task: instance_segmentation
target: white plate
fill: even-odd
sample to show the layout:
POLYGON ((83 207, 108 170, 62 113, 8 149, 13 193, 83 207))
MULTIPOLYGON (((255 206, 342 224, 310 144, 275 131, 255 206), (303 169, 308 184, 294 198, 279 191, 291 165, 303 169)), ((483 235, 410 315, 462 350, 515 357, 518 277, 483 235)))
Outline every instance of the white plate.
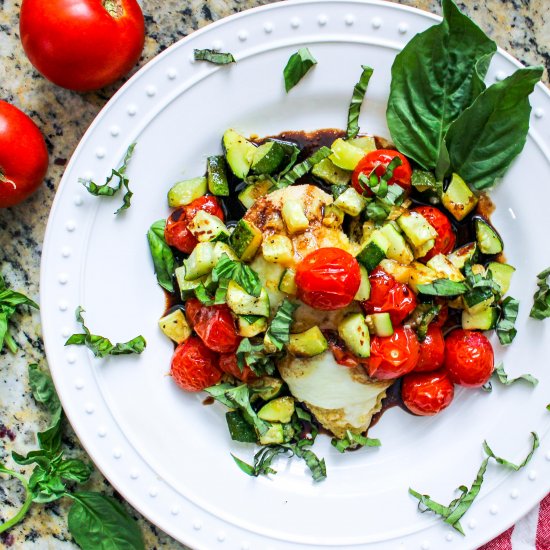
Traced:
MULTIPOLYGON (((494 195, 498 206, 493 219, 505 238, 508 259, 518 268, 510 294, 522 299, 517 340, 509 350, 496 349, 511 376, 530 371, 542 380, 536 390, 521 384, 487 393, 460 389, 451 408, 434 418, 415 418, 397 409, 389 410, 371 433, 382 440, 383 446, 340 456, 322 436, 314 450, 327 461, 328 479, 315 485, 300 461, 277 462, 278 476, 252 479, 237 470, 229 451, 249 460, 253 454, 250 446, 230 442, 221 405, 201 406, 204 395, 185 394, 166 376, 173 348, 155 324, 164 309, 164 295, 156 283, 145 237, 149 224, 167 216, 166 192, 174 181, 204 172, 205 155, 220 151, 220 137, 227 127, 264 136, 286 130, 345 126, 349 99, 363 63, 375 68, 361 120, 362 130, 388 136, 384 114, 393 56, 413 35, 438 21, 434 16, 402 6, 377 2, 319 1, 276 4, 234 16, 196 32, 152 61, 115 95, 88 130, 68 166, 53 206, 44 247, 41 280, 43 328, 49 362, 65 411, 90 456, 115 487, 133 506, 170 535, 195 548, 297 548, 302 546, 390 548, 474 548, 505 530, 550 490, 550 414, 544 410, 550 395, 550 379, 546 368, 549 351, 550 323, 527 319, 537 273, 550 263, 549 185, 550 102, 547 90, 539 85, 531 98, 534 107, 527 147, 494 195), (410 486, 443 502, 451 500, 455 486, 472 483, 482 458, 481 443, 486 438, 499 454, 517 462, 527 453, 532 429, 541 435, 541 447, 527 468, 515 474, 491 464, 483 490, 463 522, 467 535, 465 539, 430 514, 420 515, 407 491, 410 486), (67 336, 78 329, 73 317, 77 304, 86 308, 86 320, 93 331, 120 342, 142 333, 149 344, 142 356, 95 360, 84 348, 62 346, 67 336), (138 144, 128 172, 135 195, 131 209, 118 217, 112 214, 121 200, 101 200, 88 195, 77 179, 92 176, 100 182, 119 164, 128 145, 135 140, 138 144), (283 90, 282 69, 291 53, 304 44, 309 46, 319 63, 288 96, 283 90), (191 61, 193 48, 216 48, 235 53, 238 64, 225 68, 191 61)), ((514 71, 519 63, 500 51, 493 61, 487 80, 492 82, 514 71)))

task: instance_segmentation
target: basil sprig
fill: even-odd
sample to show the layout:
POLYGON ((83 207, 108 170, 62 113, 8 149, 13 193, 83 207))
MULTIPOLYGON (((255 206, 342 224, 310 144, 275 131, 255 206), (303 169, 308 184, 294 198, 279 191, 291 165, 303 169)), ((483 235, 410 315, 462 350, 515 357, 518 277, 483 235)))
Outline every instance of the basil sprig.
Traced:
POLYGON ((166 224, 166 220, 159 220, 152 224, 147 234, 148 241, 155 272, 159 285, 172 294, 174 292, 173 277, 175 266, 175 262, 174 255, 170 247, 166 242, 164 234, 166 224))
POLYGON ((359 131, 359 124, 358 122, 361 108, 366 91, 371 77, 373 73, 373 69, 365 65, 362 65, 362 73, 358 82, 355 84, 348 112, 347 130, 346 135, 347 139, 355 138, 359 131))
POLYGON ((194 49, 194 59, 197 61, 205 61, 214 64, 219 65, 223 65, 232 63, 236 62, 235 58, 231 53, 225 52, 220 52, 210 49, 194 49))
POLYGON ((127 150, 121 166, 117 169, 112 169, 110 174, 104 184, 99 185, 90 180, 82 179, 79 180, 91 195, 101 197, 106 196, 111 197, 115 195, 124 187, 126 191, 123 197, 123 204, 114 213, 118 214, 131 206, 131 199, 133 194, 129 187, 129 180, 126 176, 126 171, 135 149, 136 143, 132 143, 127 150), (112 187, 111 184, 115 178, 117 180, 112 187))
POLYGON ((547 283, 550 276, 550 268, 548 268, 537 275, 537 283, 538 289, 533 297, 533 305, 530 312, 530 317, 535 319, 542 320, 550 317, 550 285, 547 283))
POLYGON ((146 340, 140 335, 125 343, 118 343, 113 345, 110 340, 105 337, 91 334, 89 330, 86 326, 82 314, 84 311, 82 307, 78 306, 75 312, 76 321, 81 324, 84 333, 74 334, 66 341, 65 346, 72 345, 84 345, 93 353, 95 357, 102 358, 110 355, 114 356, 128 354, 141 354, 144 350, 146 346, 146 340))
POLYGON ((266 333, 270 340, 279 351, 283 349, 283 345, 289 343, 290 327, 293 321, 293 314, 299 306, 285 298, 279 307, 268 328, 266 333))
POLYGON ((357 434, 347 430, 345 437, 341 439, 333 438, 331 439, 331 443, 340 453, 344 453, 347 450, 366 446, 369 447, 378 447, 382 445, 379 439, 369 438, 360 434, 357 434))
POLYGON ((301 48, 295 53, 291 55, 283 71, 284 82, 285 84, 285 89, 287 93, 294 87, 317 62, 311 53, 308 48, 301 48))
POLYGON ((313 153, 306 159, 292 168, 284 177, 280 178, 276 185, 279 188, 283 188, 292 185, 300 178, 310 171, 314 166, 332 154, 332 152, 330 148, 323 146, 313 153))

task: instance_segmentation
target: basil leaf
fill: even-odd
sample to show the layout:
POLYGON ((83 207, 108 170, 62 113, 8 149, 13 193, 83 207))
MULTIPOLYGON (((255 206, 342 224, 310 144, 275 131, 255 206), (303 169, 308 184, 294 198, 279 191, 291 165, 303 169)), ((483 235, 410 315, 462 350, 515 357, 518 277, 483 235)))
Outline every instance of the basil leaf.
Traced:
POLYGON ((331 185, 331 192, 333 196, 334 200, 335 200, 342 194, 349 189, 349 185, 341 185, 333 184, 335 185, 331 185))
POLYGON ((418 169, 413 169, 411 176, 411 182, 412 186, 418 189, 422 192, 426 191, 428 189, 434 190, 439 194, 442 190, 442 186, 441 182, 438 182, 432 172, 418 169))
POLYGON ((244 338, 240 343, 236 353, 238 366, 242 373, 245 366, 248 366, 257 376, 261 376, 265 374, 272 375, 277 371, 272 356, 266 354, 263 344, 253 344, 248 338, 244 338))
POLYGON ((523 461, 518 465, 515 464, 505 459, 496 456, 491 449, 486 441, 483 442, 483 448, 486 454, 500 464, 515 471, 517 471, 521 469, 527 465, 531 459, 535 451, 540 445, 538 436, 536 432, 531 432, 532 438, 532 447, 530 451, 523 461))
POLYGON ((131 340, 125 343, 118 343, 113 345, 109 339, 101 336, 91 334, 89 330, 86 326, 82 314, 84 311, 82 307, 78 306, 75 313, 76 319, 81 325, 85 334, 73 334, 64 345, 85 345, 93 353, 95 357, 102 358, 110 355, 137 354, 141 354, 144 350, 146 346, 146 341, 142 336, 138 336, 131 340))
POLYGON ((325 459, 319 459, 311 450, 302 448, 298 445, 294 445, 292 448, 296 456, 304 460, 312 475, 313 481, 321 481, 327 477, 325 459))
POLYGON ((541 79, 543 67, 531 67, 517 70, 513 75, 491 86, 477 97, 470 107, 463 112, 450 126, 445 138, 453 171, 458 173, 470 186, 479 191, 491 187, 499 177, 503 175, 514 159, 523 149, 528 131, 531 108, 528 97, 532 92, 536 83, 541 79))
MULTIPOLYGON (((278 143, 282 146, 285 151, 285 153, 287 164, 279 174, 279 179, 281 178, 293 168, 300 153, 300 148, 296 144, 288 142, 277 140, 277 144, 278 143)), ((275 181, 270 177, 267 178, 275 184, 275 181)))
POLYGON ((84 550, 144 550, 145 548, 142 535, 137 524, 126 511, 121 504, 111 497, 94 492, 82 491, 69 495, 74 501, 69 511, 68 520, 68 527, 77 544, 84 550))
POLYGON ((355 449, 362 446, 375 447, 381 446, 381 443, 379 439, 374 439, 366 437, 360 434, 356 434, 348 430, 347 429, 345 438, 340 439, 334 438, 331 440, 331 444, 341 453, 343 453, 349 449, 355 449))
POLYGON ((348 117, 346 137, 349 139, 356 137, 359 131, 359 124, 358 122, 361 108, 368 84, 373 73, 373 68, 363 65, 362 66, 362 73, 358 82, 355 84, 351 100, 348 111, 348 117))
POLYGON ((226 419, 230 435, 232 440, 241 442, 256 443, 257 439, 256 433, 254 429, 245 419, 242 412, 239 410, 234 411, 230 411, 226 413, 226 419))
POLYGON ((512 379, 509 378, 504 369, 503 363, 496 366, 493 374, 496 374, 500 383, 508 386, 518 381, 524 381, 535 386, 539 383, 538 379, 532 375, 528 374, 524 374, 512 379))
POLYGON ((249 294, 256 297, 260 296, 262 288, 261 282, 257 273, 247 265, 239 261, 230 259, 227 254, 224 253, 212 271, 212 279, 215 283, 221 280, 233 280, 249 294))
POLYGON ((194 290, 195 297, 200 301, 203 305, 210 306, 214 304, 214 300, 210 296, 206 288, 203 283, 200 283, 194 290))
POLYGON ((447 171, 444 138, 449 126, 472 102, 485 88, 483 81, 491 58, 496 51, 496 44, 485 35, 469 18, 462 14, 451 0, 443 0, 443 20, 441 24, 434 26, 412 38, 396 57, 392 67, 392 77, 387 112, 387 122, 392 138, 398 150, 427 170, 439 168, 438 178, 447 171))
POLYGON ((205 388, 205 392, 219 402, 230 408, 233 407, 233 402, 226 398, 225 393, 234 387, 232 384, 226 383, 219 383, 219 384, 205 388))
POLYGON ((285 89, 287 93, 294 87, 317 62, 310 52, 308 48, 301 48, 295 53, 291 55, 283 71, 285 85, 285 89))
POLYGON ((90 477, 92 472, 92 468, 81 460, 77 459, 66 459, 61 462, 57 468, 57 472, 61 478, 79 483, 85 483, 90 477))
POLYGON ((286 299, 285 298, 279 307, 268 328, 266 333, 271 341, 279 351, 283 349, 284 345, 289 342, 290 327, 293 321, 293 314, 299 306, 286 299))
POLYGON ((302 162, 298 164, 277 182, 277 188, 283 188, 292 185, 300 178, 310 171, 313 167, 315 165, 332 154, 332 152, 330 148, 323 146, 302 162))
POLYGON ((25 492, 25 500, 18 511, 14 516, 0 524, 0 534, 7 531, 22 520, 26 515, 32 503, 32 495, 28 488, 28 484, 24 476, 12 470, 8 469, 5 465, 0 462, 0 473, 2 473, 15 478, 21 482, 25 492))
MULTIPOLYGON (((268 429, 268 424, 259 418, 250 403, 250 394, 248 386, 245 383, 236 387, 231 387, 224 392, 225 403, 229 402, 232 408, 236 408, 241 410, 245 417, 256 429, 259 435, 263 435, 268 429)), ((219 400, 218 397, 209 392, 214 398, 219 400)))
POLYGON ((197 61, 205 61, 213 64, 222 65, 228 64, 236 62, 236 61, 232 54, 224 52, 220 52, 210 49, 194 49, 194 59, 197 61))
POLYGON ((497 335, 501 344, 503 345, 507 345, 511 344, 517 334, 517 330, 515 328, 515 323, 518 315, 519 301, 512 297, 507 297, 501 304, 500 308, 501 310, 501 316, 497 323, 496 328, 497 335))
POLYGON ((423 342, 425 338, 430 324, 437 316, 441 310, 441 306, 433 303, 422 303, 417 305, 408 322, 412 328, 416 331, 419 342, 423 342))
POLYGON ((170 293, 174 293, 173 276, 175 265, 175 261, 173 253, 171 249, 165 241, 164 232, 166 224, 166 220, 160 220, 152 224, 147 234, 147 237, 158 283, 162 287, 170 293))
POLYGON ((433 282, 434 283, 418 285, 418 291, 422 294, 434 296, 457 296, 465 293, 468 289, 467 285, 462 282, 452 281, 448 279, 438 279, 433 282))
POLYGON ((537 282, 538 289, 534 295, 532 308, 530 312, 530 317, 535 319, 542 320, 550 317, 550 286, 548 283, 548 279, 550 276, 550 267, 539 274, 537 282))
POLYGON ((254 466, 250 465, 237 457, 231 453, 230 453, 233 459, 239 468, 246 474, 250 476, 256 477, 258 475, 254 472, 256 471, 254 466))

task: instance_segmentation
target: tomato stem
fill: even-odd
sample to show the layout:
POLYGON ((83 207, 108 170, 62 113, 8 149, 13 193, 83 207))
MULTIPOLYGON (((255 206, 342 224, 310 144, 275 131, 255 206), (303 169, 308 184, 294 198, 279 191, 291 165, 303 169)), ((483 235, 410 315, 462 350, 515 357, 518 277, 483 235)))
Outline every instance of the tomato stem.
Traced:
POLYGON ((103 0, 103 6, 109 14, 114 18, 120 18, 123 14, 123 8, 121 4, 120 0, 103 0))

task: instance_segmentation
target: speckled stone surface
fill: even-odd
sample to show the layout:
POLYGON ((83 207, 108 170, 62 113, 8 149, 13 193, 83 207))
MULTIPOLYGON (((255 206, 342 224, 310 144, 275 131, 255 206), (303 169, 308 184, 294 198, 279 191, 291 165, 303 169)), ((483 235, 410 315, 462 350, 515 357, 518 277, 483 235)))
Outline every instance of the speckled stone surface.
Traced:
MULTIPOLYGON (((45 134, 50 156, 50 166, 45 185, 29 200, 16 208, 0 210, 0 270, 10 286, 38 300, 40 256, 46 223, 55 191, 66 164, 83 134, 101 108, 122 83, 118 83, 96 93, 76 94, 54 86, 39 75, 26 59, 19 42, 18 27, 19 0, 0 0, 0 97, 14 104, 30 115, 45 134)), ((35 362, 46 368, 38 313, 23 313, 15 318, 16 327, 12 331, 21 349, 15 356, 4 351, 0 356, 0 461, 12 466, 10 457, 13 449, 23 454, 36 447, 35 433, 46 426, 49 416, 32 400, 27 379, 27 364, 35 362)), ((547 0, 468 0, 458 3, 500 46, 527 64, 542 64, 546 66, 545 79, 547 84, 550 67, 550 14, 547 0)), ((206 2, 174 0, 144 0, 147 39, 139 67, 173 43, 200 27, 231 14, 267 2, 251 0, 211 0, 206 2)), ((77 549, 66 527, 67 504, 66 499, 51 504, 34 506, 25 521, 0 537, 0 546, 27 549, 77 549)), ((183 547, 131 510, 139 522, 146 540, 146 548, 178 549, 183 547)), ((16 482, 0 482, 0 521, 11 516, 20 497, 16 482)), ((64 441, 68 454, 85 458, 78 441, 68 425, 65 430, 64 441)), ((400 0, 404 4, 439 13, 438 2, 427 0, 400 0)), ((112 488, 97 471, 86 488, 112 493, 112 488)))

